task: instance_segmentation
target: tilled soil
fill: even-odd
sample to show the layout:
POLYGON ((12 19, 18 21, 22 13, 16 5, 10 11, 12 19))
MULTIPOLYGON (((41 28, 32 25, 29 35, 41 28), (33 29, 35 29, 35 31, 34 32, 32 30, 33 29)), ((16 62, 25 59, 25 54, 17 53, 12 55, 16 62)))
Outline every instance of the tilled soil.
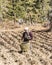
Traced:
POLYGON ((22 50, 20 49, 20 45, 22 41, 21 39, 22 35, 22 32, 18 32, 14 31, 16 32, 12 31, 4 31, 6 32, 3 31, 1 32, 0 33, 0 65, 52 65, 52 31, 46 32, 33 32, 33 39, 34 40, 30 41, 31 45, 31 48, 29 52, 25 52, 20 54, 18 51, 22 50))

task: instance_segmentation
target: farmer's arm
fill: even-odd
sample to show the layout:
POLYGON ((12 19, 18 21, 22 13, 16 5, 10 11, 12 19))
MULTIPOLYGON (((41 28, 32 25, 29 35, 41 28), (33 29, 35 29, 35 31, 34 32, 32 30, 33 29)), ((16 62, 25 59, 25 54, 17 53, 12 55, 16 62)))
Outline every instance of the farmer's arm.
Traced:
POLYGON ((29 34, 31 38, 30 40, 34 39, 33 38, 33 35, 31 31, 29 34))
POLYGON ((23 32, 22 37, 23 40, 24 36, 25 32, 23 32))

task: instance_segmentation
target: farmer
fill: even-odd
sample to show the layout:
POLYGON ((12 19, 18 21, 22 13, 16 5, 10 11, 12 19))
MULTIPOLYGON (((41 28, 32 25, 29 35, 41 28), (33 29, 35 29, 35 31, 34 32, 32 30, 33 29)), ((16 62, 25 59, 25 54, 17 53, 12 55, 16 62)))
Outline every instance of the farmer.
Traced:
POLYGON ((22 37, 23 43, 21 45, 21 50, 22 52, 26 52, 30 50, 30 45, 29 41, 32 40, 33 36, 32 37, 32 32, 30 31, 29 33, 29 28, 27 26, 24 30, 22 37))

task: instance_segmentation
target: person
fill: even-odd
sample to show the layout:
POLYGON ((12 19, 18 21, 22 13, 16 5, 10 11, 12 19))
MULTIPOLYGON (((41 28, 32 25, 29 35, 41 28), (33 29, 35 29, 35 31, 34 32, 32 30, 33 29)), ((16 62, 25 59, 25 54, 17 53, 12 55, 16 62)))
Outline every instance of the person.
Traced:
POLYGON ((25 27, 24 31, 22 35, 23 44, 22 42, 21 47, 21 51, 24 52, 28 52, 30 49, 30 42, 29 41, 33 39, 33 36, 31 30, 30 32, 28 27, 25 27))

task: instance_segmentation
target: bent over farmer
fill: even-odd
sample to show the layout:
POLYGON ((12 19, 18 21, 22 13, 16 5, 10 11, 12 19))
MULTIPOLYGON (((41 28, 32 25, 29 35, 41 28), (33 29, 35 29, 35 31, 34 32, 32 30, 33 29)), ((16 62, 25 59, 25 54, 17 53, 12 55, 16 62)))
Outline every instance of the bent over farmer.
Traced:
POLYGON ((28 41, 32 40, 33 36, 32 37, 32 32, 30 31, 29 33, 29 28, 27 26, 24 30, 23 34, 22 35, 23 44, 22 42, 21 46, 21 50, 22 52, 26 52, 30 50, 30 42, 28 41))

